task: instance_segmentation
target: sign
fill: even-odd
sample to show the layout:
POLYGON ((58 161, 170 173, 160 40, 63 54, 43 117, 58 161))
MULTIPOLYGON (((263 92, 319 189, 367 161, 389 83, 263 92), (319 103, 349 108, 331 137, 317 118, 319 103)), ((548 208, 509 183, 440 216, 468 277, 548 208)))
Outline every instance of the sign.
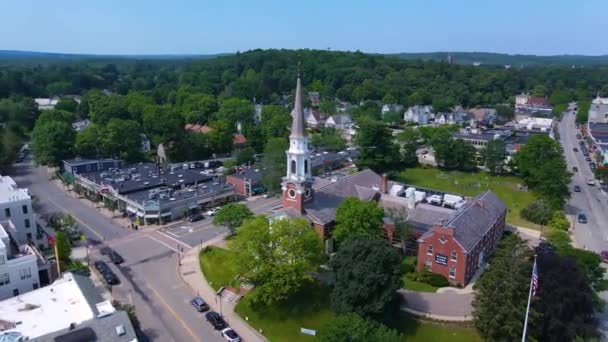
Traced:
POLYGON ((314 330, 303 328, 301 328, 301 333, 313 336, 316 336, 316 331, 314 330))
POLYGON ((447 266, 448 258, 447 256, 439 254, 436 254, 435 257, 435 262, 440 265, 447 266))

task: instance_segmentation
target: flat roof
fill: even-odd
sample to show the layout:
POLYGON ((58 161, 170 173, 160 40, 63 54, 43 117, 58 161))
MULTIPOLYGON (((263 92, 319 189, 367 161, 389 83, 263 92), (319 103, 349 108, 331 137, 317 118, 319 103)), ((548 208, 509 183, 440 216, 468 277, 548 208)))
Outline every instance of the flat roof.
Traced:
POLYGON ((72 166, 77 166, 91 164, 102 162, 122 162, 122 160, 110 158, 102 159, 97 159, 77 158, 73 158, 75 159, 71 159, 63 160, 63 162, 68 164, 72 166))
POLYGON ((0 203, 22 200, 31 199, 27 189, 19 188, 14 180, 9 176, 0 176, 0 203))
POLYGON ((95 338, 96 341, 104 341, 121 342, 136 341, 136 337, 134 329, 125 311, 117 311, 109 315, 92 319, 84 322, 76 326, 74 330, 64 329, 36 338, 37 342, 60 342, 84 341, 79 338, 95 338), (118 335, 116 328, 121 326, 124 330, 124 334, 118 335))
POLYGON ((97 313, 95 306, 91 306, 90 299, 85 298, 85 292, 80 288, 79 283, 76 279, 77 275, 68 272, 52 284, 0 302, 0 320, 3 324, 4 332, 18 332, 31 339, 54 332, 58 330, 68 328, 72 323, 79 324, 95 317, 97 313))
MULTIPOLYGON (((172 191, 170 197, 166 199, 156 198, 152 200, 158 202, 161 207, 164 205, 184 200, 199 198, 204 198, 212 196, 223 190, 228 190, 234 187, 230 184, 221 182, 208 182, 204 183, 200 183, 195 186, 191 186, 183 189, 172 191)), ((152 199, 148 196, 150 195, 150 190, 143 190, 141 191, 134 192, 124 195, 128 198, 138 203, 142 204, 152 199)))
POLYGON ((227 176, 228 177, 232 177, 242 179, 250 179, 252 183, 257 183, 261 182, 262 176, 262 171, 261 165, 258 169, 258 166, 253 166, 251 167, 245 167, 241 168, 236 172, 227 176))

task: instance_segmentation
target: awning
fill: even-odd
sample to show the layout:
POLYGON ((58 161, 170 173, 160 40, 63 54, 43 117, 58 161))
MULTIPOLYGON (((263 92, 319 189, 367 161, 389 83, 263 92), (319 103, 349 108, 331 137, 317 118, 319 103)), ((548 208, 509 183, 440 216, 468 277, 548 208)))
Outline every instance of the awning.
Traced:
POLYGON ((137 214, 137 209, 131 206, 127 206, 126 209, 129 213, 130 212, 134 214, 137 214))
POLYGON ((171 212, 164 212, 166 213, 161 213, 161 217, 164 217, 171 216, 171 212))
POLYGON ((158 215, 156 214, 147 214, 143 216, 145 217, 143 218, 157 219, 158 217, 158 215))

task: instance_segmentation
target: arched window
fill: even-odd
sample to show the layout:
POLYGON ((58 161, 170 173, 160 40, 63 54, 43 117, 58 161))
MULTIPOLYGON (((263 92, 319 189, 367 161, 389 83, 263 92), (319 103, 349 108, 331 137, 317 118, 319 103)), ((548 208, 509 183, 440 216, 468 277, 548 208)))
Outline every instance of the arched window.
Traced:
POLYGON ((296 162, 297 161, 293 160, 291 162, 291 172, 292 174, 296 173, 296 162))
POLYGON ((308 174, 308 160, 305 160, 304 163, 304 173, 307 174, 308 174))

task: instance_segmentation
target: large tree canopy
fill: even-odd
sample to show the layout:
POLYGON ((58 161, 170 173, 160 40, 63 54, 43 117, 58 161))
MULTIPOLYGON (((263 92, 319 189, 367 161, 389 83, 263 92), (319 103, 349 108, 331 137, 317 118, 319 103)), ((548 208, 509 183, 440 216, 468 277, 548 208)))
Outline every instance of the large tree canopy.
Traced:
POLYGON ((309 272, 316 270, 323 258, 321 241, 308 222, 303 219, 278 219, 270 223, 265 216, 258 216, 247 220, 243 223, 234 239, 229 242, 230 250, 234 253, 239 273, 256 287, 253 296, 254 302, 265 304, 269 304, 284 300, 297 291, 305 281, 310 279, 309 272))
POLYGON ((336 211, 336 225, 332 232, 332 236, 338 241, 343 241, 349 238, 359 238, 368 239, 380 236, 380 230, 383 222, 384 210, 374 201, 362 201, 356 198, 348 197, 341 202, 336 211))

